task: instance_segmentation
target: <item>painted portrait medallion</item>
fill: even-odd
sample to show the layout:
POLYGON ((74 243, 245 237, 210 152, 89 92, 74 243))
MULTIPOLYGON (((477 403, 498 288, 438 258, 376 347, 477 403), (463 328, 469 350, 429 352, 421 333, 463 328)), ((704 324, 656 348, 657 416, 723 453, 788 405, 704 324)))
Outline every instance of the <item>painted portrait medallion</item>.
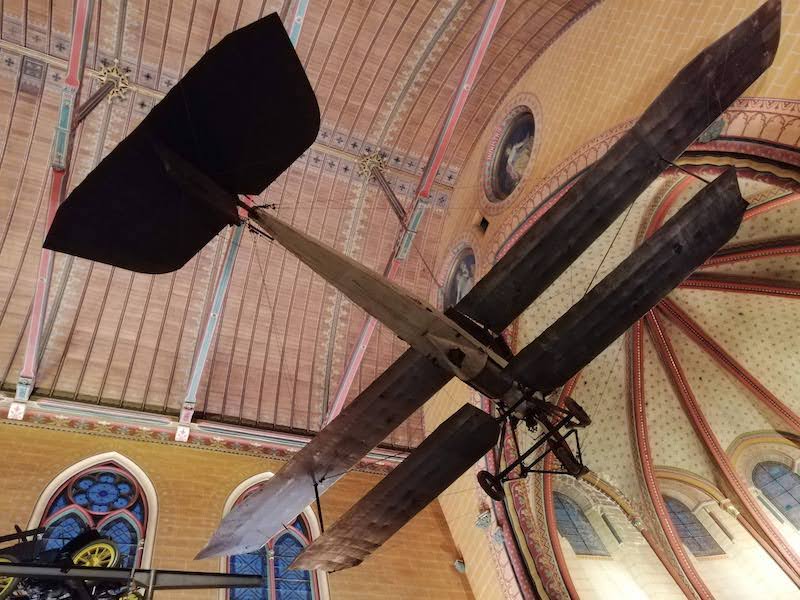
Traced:
POLYGON ((475 269, 476 265, 475 254, 471 248, 465 247, 456 257, 450 270, 447 279, 446 284, 443 289, 443 308, 446 309, 456 304, 468 293, 475 283, 475 269))
POLYGON ((500 138, 495 151, 491 169, 491 189, 494 201, 498 202, 503 200, 511 194, 523 178, 530 160, 534 142, 535 124, 532 112, 526 107, 512 116, 500 138))

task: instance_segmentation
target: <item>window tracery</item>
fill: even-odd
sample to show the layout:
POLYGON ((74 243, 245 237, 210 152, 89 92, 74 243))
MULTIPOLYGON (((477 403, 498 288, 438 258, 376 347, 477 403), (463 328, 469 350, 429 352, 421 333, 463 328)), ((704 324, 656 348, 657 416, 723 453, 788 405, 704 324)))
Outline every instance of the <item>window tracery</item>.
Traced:
MULTIPOLYGON (((256 552, 233 556, 229 560, 228 569, 230 573, 264 576, 264 586, 260 588, 237 588, 230 591, 228 600, 319 600, 319 583, 314 572, 302 570, 293 571, 288 568, 295 559, 310 542, 309 525, 302 514, 281 533, 270 540, 256 552)), ((238 498, 237 504, 259 487, 255 486, 238 498)))
POLYGON ((693 512, 682 502, 672 497, 664 496, 664 500, 671 521, 681 541, 694 556, 701 557, 725 555, 724 551, 693 512))
POLYGON ((46 507, 40 525, 47 529, 44 535, 45 549, 60 548, 89 528, 97 529, 100 534, 113 540, 117 546, 120 554, 119 566, 129 568, 140 562, 138 555, 139 540, 143 540, 147 522, 147 502, 133 475, 111 462, 90 467, 73 476, 59 488, 46 507))
POLYGON ((567 539, 577 555, 610 556, 608 551, 581 508, 571 499, 567 496, 558 492, 553 492, 553 498, 558 532, 567 539))

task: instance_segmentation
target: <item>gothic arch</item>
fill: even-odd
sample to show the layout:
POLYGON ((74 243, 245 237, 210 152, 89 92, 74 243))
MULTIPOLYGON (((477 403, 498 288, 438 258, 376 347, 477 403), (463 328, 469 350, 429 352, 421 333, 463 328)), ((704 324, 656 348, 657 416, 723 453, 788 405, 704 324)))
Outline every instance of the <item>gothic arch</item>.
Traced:
POLYGON ((148 512, 144 532, 144 544, 140 564, 143 569, 151 565, 158 517, 158 504, 155 486, 145 472, 132 460, 117 452, 112 451, 92 456, 84 459, 65 469, 52 480, 41 493, 33 509, 29 522, 29 528, 38 527, 44 516, 48 505, 62 487, 71 479, 82 472, 97 466, 108 463, 112 463, 127 472, 134 478, 145 498, 148 512))

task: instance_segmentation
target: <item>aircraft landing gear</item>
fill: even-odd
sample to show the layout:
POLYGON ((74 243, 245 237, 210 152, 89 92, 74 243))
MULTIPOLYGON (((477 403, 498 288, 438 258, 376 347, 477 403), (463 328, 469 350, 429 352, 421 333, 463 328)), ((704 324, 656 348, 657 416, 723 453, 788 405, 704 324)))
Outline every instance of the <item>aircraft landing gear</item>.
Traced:
POLYGON ((504 482, 525 478, 531 473, 569 474, 577 478, 588 472, 582 461, 580 443, 577 430, 590 424, 591 420, 585 410, 572 398, 566 398, 563 408, 545 401, 541 397, 531 396, 520 401, 516 406, 505 410, 501 407, 502 428, 498 448, 498 460, 506 442, 506 437, 510 436, 516 450, 517 458, 503 469, 493 474, 485 470, 480 471, 477 477, 479 485, 490 498, 501 502, 505 497, 504 482), (542 431, 529 448, 522 453, 517 434, 517 427, 520 422, 524 422, 530 432, 537 432, 541 424, 542 431), (545 469, 538 466, 550 452, 556 457, 561 466, 561 469, 545 469), (574 435, 575 453, 570 446, 568 439, 574 435), (562 433, 561 429, 567 429, 567 433, 562 433), (518 470, 516 475, 511 474, 518 470))

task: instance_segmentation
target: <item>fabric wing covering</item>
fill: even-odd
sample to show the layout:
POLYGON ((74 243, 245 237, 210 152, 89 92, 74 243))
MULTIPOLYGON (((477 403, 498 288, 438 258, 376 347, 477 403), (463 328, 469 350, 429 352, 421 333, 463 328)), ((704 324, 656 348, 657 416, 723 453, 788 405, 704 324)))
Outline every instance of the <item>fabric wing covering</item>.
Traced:
MULTIPOLYGON (((780 38, 781 1, 771 0, 687 64, 645 111, 635 126, 579 178, 575 185, 535 223, 456 306, 456 311, 495 331, 502 331, 549 286, 641 193, 699 135, 770 66, 774 58, 780 38)), ((282 469, 244 504, 233 509, 224 519, 207 546, 197 555, 202 558, 253 551, 278 531, 287 516, 295 516, 314 500, 314 483, 327 478, 325 489, 332 483, 330 473, 338 475, 357 464, 375 442, 386 438, 405 418, 395 407, 399 398, 407 416, 421 406, 450 379, 450 375, 410 349, 345 408, 342 414, 316 436, 282 469), (409 382, 403 386, 392 386, 395 381, 409 382)))
POLYGON ((140 123, 67 198, 58 211, 44 244, 46 248, 144 273, 163 273, 179 269, 228 224, 237 223, 236 194, 259 194, 286 169, 314 142, 321 120, 315 95, 278 15, 274 13, 226 36, 200 59, 140 123), (157 147, 163 145, 230 194, 230 205, 209 207, 209 201, 183 188, 165 172, 157 147))

